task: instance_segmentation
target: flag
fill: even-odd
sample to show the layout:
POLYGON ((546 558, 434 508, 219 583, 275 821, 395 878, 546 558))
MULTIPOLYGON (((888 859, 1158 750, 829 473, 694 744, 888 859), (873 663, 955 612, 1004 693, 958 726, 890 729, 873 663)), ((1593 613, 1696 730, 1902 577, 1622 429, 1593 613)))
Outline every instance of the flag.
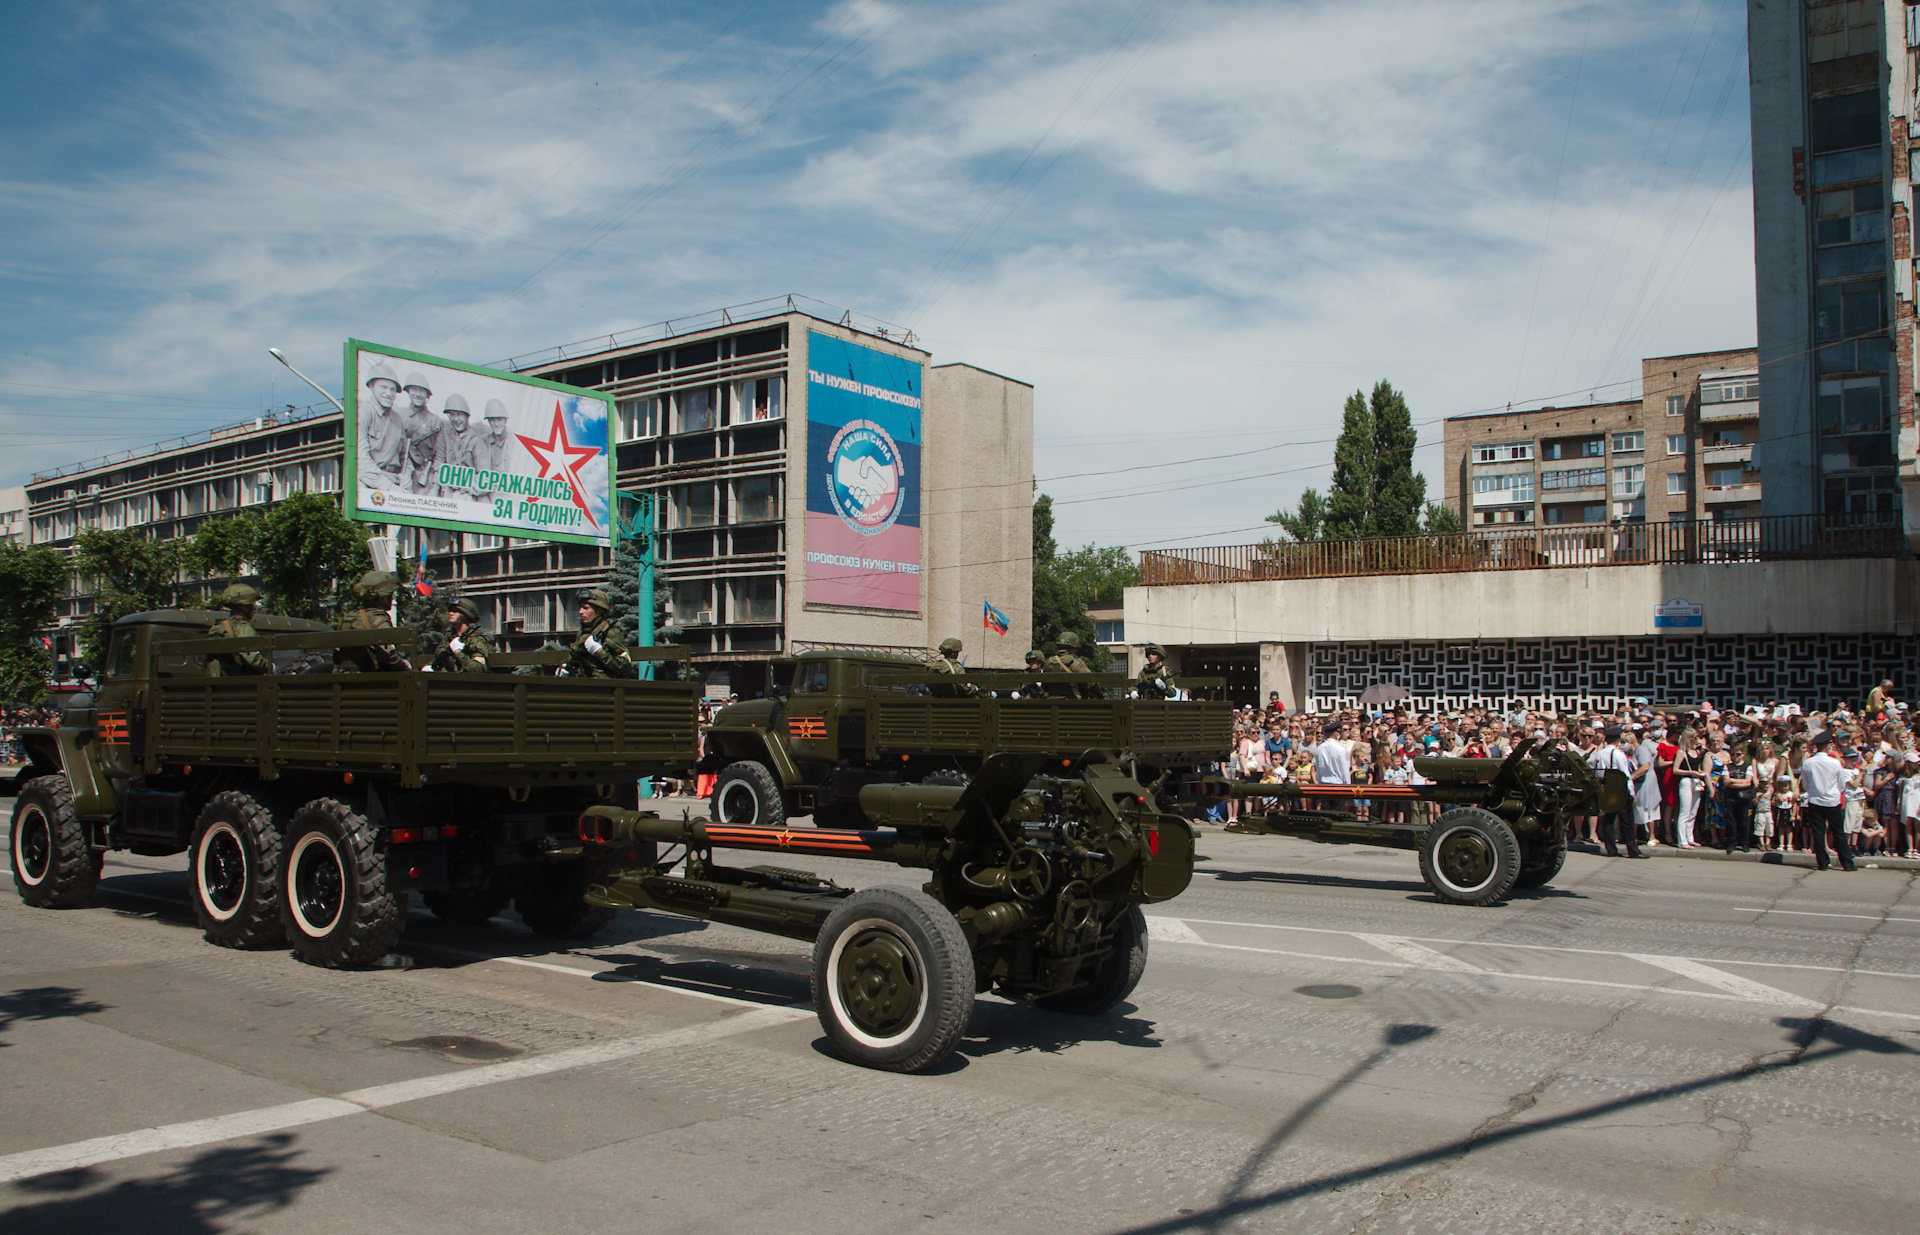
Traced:
POLYGON ((431 596, 433 591, 432 583, 427 579, 423 561, 416 564, 416 573, 413 580, 413 586, 420 596, 431 596))
POLYGON ((38 642, 39 647, 43 650, 52 651, 54 648, 54 644, 51 638, 46 636, 40 636, 38 642))
POLYGON ((1000 635, 1008 634, 1010 624, 1006 616, 998 610, 987 600, 984 608, 983 623, 984 627, 1000 635))

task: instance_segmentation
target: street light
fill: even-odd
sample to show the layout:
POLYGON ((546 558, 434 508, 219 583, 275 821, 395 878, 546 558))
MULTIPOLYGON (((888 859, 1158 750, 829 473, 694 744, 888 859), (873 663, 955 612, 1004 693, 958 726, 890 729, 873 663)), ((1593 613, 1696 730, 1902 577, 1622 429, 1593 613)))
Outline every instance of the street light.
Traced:
POLYGON ((277 347, 271 347, 267 350, 276 359, 304 382, 317 391, 344 414, 344 407, 342 403, 328 392, 292 365, 277 347))

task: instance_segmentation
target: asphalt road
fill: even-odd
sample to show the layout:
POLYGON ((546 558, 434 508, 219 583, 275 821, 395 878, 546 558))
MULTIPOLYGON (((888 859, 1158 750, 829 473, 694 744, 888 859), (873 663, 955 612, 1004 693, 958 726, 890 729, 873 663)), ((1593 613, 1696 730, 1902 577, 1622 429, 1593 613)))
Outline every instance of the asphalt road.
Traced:
MULTIPOLYGON (((1153 911, 1151 963, 1129 1006, 1090 1021, 981 998, 966 1045, 938 1074, 911 1078, 856 1069, 833 1058, 809 1010, 803 944, 631 912, 591 948, 546 946, 507 916, 486 930, 446 928, 416 908, 404 944, 413 969, 364 973, 316 971, 279 952, 236 953, 207 946, 191 923, 181 859, 113 857, 91 908, 48 913, 0 899, 0 1230, 173 1231, 735 1231, 768 1224, 807 1232, 1438 1231, 1912 1231, 1920 1126, 1920 905, 1911 871, 1828 873, 1748 863, 1632 862, 1574 854, 1557 886, 1483 911, 1443 906, 1426 894, 1410 854, 1206 832, 1194 888, 1153 911)), ((912 871, 820 860, 842 882, 915 882, 912 871)))

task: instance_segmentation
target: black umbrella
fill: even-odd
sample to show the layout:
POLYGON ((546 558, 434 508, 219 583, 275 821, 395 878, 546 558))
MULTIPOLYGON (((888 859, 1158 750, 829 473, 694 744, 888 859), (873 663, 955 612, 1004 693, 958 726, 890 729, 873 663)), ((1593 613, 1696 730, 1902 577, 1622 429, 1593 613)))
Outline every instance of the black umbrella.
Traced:
POLYGON ((1406 687, 1393 683, 1375 683, 1366 689, 1357 701, 1361 705, 1383 705, 1395 703, 1410 697, 1411 693, 1406 687))

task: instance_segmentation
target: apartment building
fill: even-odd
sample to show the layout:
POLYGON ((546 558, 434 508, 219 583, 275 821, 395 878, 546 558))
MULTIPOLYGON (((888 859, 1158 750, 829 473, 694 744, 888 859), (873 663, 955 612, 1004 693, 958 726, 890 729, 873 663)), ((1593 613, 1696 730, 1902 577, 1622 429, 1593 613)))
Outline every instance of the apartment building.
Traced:
POLYGON ((0 544, 25 544, 27 528, 26 512, 27 500, 25 486, 13 486, 0 489, 0 544))

